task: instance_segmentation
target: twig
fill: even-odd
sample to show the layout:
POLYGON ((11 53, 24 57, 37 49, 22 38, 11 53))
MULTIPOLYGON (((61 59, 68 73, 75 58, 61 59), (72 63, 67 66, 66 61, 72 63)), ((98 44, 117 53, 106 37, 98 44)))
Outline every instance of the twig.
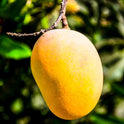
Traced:
POLYGON ((65 15, 64 14, 61 20, 62 20, 62 27, 66 29, 70 29, 68 25, 67 19, 65 15))
POLYGON ((67 0, 65 2, 65 4, 64 2, 61 4, 64 4, 63 7, 62 12, 63 10, 63 15, 61 19, 62 21, 62 27, 64 28, 68 28, 69 30, 69 28, 66 16, 65 15, 66 11, 66 7, 67 3, 66 5, 67 0))
POLYGON ((55 22, 56 23, 52 23, 54 24, 50 27, 46 29, 41 29, 40 31, 32 33, 17 33, 7 32, 8 35, 13 36, 21 37, 26 36, 37 36, 46 32, 53 29, 58 25, 61 20, 62 20, 62 24, 63 28, 69 28, 68 25, 68 24, 65 14, 66 10, 66 6, 67 0, 62 0, 61 5, 61 7, 58 18, 57 19, 55 22))

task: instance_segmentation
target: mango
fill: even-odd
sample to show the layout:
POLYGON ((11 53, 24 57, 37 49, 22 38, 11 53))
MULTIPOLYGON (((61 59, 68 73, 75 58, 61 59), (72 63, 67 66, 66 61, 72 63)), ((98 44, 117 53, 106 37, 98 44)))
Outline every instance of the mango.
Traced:
POLYGON ((42 94, 45 101, 52 113, 53 113, 58 117, 67 120, 73 120, 78 119, 86 115, 93 110, 97 103, 101 95, 103 84, 103 73, 101 61, 96 49, 89 39, 87 37, 80 33, 76 31, 65 29, 54 29, 49 31, 48 31, 41 36, 37 41, 34 46, 31 57, 31 69, 35 80, 42 94))

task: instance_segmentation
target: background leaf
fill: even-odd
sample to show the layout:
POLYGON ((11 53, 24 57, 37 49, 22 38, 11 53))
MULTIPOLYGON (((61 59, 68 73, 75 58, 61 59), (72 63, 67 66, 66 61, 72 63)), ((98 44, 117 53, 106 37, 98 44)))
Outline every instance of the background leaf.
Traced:
POLYGON ((91 121, 92 119, 94 123, 97 124, 123 124, 124 122, 123 120, 116 118, 113 116, 107 115, 93 114, 95 115, 91 116, 91 121))
MULTIPOLYGON (((7 2, 3 3, 1 3, 0 12, 0 17, 4 18, 15 19, 20 13, 26 2, 26 0, 16 0, 13 2, 9 4, 8 2, 10 2, 5 0, 7 2)), ((1 1, 3 2, 3 0, 1 1)))
POLYGON ((11 39, 8 37, 4 36, 0 36, 0 47, 1 45, 0 50, 0 55, 6 58, 16 59, 16 60, 30 57, 31 55, 31 51, 29 47, 25 44, 24 43, 20 43, 11 39))

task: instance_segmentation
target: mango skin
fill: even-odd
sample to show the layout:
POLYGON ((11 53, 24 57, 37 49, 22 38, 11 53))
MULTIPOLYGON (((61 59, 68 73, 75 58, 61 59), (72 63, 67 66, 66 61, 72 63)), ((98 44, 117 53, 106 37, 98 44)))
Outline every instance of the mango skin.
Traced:
POLYGON ((31 59, 31 69, 36 82, 43 96, 45 101, 49 108, 54 114, 60 118, 67 120, 73 120, 78 119, 86 115, 93 110, 93 109, 96 105, 100 97, 102 91, 103 83, 103 74, 101 62, 100 58, 95 48, 88 38, 86 37, 82 34, 76 31, 65 29, 54 29, 43 34, 38 40, 35 44, 32 52, 31 59))

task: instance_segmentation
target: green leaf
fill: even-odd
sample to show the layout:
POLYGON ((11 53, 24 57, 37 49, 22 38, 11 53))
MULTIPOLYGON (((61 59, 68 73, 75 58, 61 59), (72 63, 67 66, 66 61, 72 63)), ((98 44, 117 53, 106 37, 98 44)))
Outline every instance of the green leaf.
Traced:
POLYGON ((74 15, 70 15, 72 16, 68 16, 68 20, 70 27, 74 28, 76 27, 80 27, 85 24, 84 23, 84 22, 80 16, 74 15))
POLYGON ((22 9, 25 5, 26 4, 26 0, 17 0, 15 1, 10 4, 6 3, 6 5, 4 2, 4 7, 3 5, 0 9, 0 17, 10 19, 14 19, 18 16, 19 16, 20 13, 22 9))
POLYGON ((3 5, 7 4, 8 0, 2 0, 0 3, 0 7, 5 6, 3 5))
POLYGON ((111 84, 114 91, 120 95, 124 96, 124 87, 119 85, 120 84, 115 83, 113 83, 111 84))
POLYGON ((121 35, 124 36, 124 20, 122 24, 121 21, 118 25, 118 29, 119 29, 121 35))
POLYGON ((11 110, 12 112, 17 114, 21 112, 23 108, 23 103, 22 99, 19 98, 15 100, 10 107, 11 107, 11 110))
POLYGON ((109 68, 108 72, 106 72, 108 77, 108 79, 112 80, 116 80, 120 81, 122 79, 124 70, 124 58, 121 59, 115 64, 113 66, 109 68))
POLYGON ((109 39, 104 39, 99 42, 96 43, 98 44, 95 44, 98 50, 103 48, 104 47, 108 46, 112 46, 113 48, 119 46, 124 46, 124 39, 118 38, 107 38, 109 39))
POLYGON ((31 15, 27 13, 25 16, 24 21, 23 20, 24 25, 29 24, 29 23, 32 19, 31 15))
POLYGON ((45 16, 41 21, 42 27, 45 28, 46 28, 50 27, 49 23, 49 19, 48 16, 45 16))
POLYGON ((4 84, 4 83, 1 79, 0 81, 0 86, 3 86, 4 84))
POLYGON ((31 55, 31 50, 26 44, 22 43, 20 43, 9 38, 5 36, 0 36, 0 55, 4 57, 5 58, 9 58, 17 60, 30 57, 31 55))
POLYGON ((91 116, 90 119, 96 124, 124 124, 124 120, 119 119, 114 116, 105 115, 99 114, 95 114, 91 116))

